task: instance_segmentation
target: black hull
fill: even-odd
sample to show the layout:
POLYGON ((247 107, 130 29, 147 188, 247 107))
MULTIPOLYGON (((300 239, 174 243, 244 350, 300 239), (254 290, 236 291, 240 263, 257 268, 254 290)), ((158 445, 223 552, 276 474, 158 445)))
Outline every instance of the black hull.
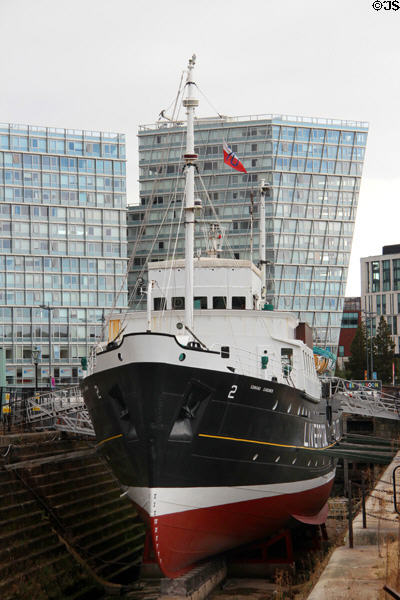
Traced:
POLYGON ((327 406, 326 401, 316 402, 306 397, 304 393, 287 385, 231 373, 198 369, 163 363, 132 363, 96 373, 86 378, 82 386, 86 401, 101 449, 122 484, 133 487, 195 487, 253 485, 296 482, 326 475, 334 470, 334 460, 315 450, 331 445, 339 435, 339 413, 336 406, 327 406))

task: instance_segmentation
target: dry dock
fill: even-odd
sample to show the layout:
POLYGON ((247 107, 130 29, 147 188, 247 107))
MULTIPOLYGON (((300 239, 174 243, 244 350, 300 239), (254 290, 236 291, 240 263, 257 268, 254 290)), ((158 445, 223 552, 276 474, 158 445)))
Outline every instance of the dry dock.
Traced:
MULTIPOLYGON (((49 433, 2 436, 0 447, 0 600, 96 600, 117 595, 136 600, 263 600, 278 598, 307 600, 368 599, 388 600, 383 588, 387 583, 395 590, 397 582, 388 576, 387 555, 393 540, 399 540, 399 518, 394 509, 392 474, 395 467, 400 466, 400 452, 385 471, 366 502, 367 528, 363 529, 362 515, 358 514, 353 521, 354 549, 349 548, 348 538, 332 554, 313 590, 310 584, 292 586, 289 579, 280 581, 249 575, 239 579, 226 566, 224 560, 215 559, 206 569, 195 569, 185 578, 171 582, 156 577, 151 580, 137 580, 144 540, 144 529, 129 501, 123 496, 109 468, 96 457, 92 441, 64 438, 53 432, 49 433)), ((397 495, 400 504, 400 468, 397 495)), ((398 552, 396 547, 395 566, 398 571, 398 552)))
MULTIPOLYGON (((353 522, 353 537, 354 547, 350 549, 348 533, 345 539, 345 545, 335 549, 319 580, 310 594, 307 600, 333 600, 362 598, 364 600, 375 600, 393 597, 383 591, 384 584, 392 584, 388 579, 387 559, 388 553, 388 543, 399 539, 399 515, 394 511, 392 474, 395 467, 400 466, 400 451, 385 471, 366 502, 366 520, 367 526, 364 530, 361 511, 355 518, 353 522)), ((397 486, 397 495, 399 496, 399 486, 397 486)))

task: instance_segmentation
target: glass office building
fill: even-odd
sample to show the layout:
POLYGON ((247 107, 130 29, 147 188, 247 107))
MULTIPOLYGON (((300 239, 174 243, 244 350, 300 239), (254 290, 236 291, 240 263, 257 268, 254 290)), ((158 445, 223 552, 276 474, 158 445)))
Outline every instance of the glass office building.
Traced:
MULTIPOLYGON (((268 115, 270 116, 200 119, 195 122, 195 149, 199 156, 196 195, 201 199, 203 208, 202 220, 215 222, 218 218, 225 233, 225 255, 258 261, 258 185, 263 178, 268 185, 266 202, 267 276, 267 297, 277 309, 295 312, 298 317, 313 327, 315 344, 335 350, 338 344, 344 295, 368 129, 368 124, 360 122, 268 115), (223 163, 223 140, 239 156, 247 170, 247 174, 239 173, 223 163)), ((161 121, 154 125, 139 127, 140 205, 128 207, 128 247, 134 254, 129 280, 132 306, 143 307, 138 279, 146 277, 145 265, 147 260, 161 260, 183 254, 183 227, 179 228, 179 238, 175 247, 175 238, 182 215, 181 211, 184 183, 181 158, 185 147, 184 123, 161 121)), ((196 227, 196 252, 205 252, 206 243, 202 225, 196 227)))
POLYGON ((361 259, 361 294, 362 318, 366 325, 370 335, 375 336, 381 316, 384 316, 391 332, 396 354, 400 355, 400 244, 383 246, 382 255, 372 256, 361 259))
POLYGON ((126 271, 126 213, 125 136, 119 134, 7 124, 0 124, 0 345, 5 349, 7 384, 20 386, 36 384, 31 350, 39 348, 38 386, 49 386, 49 362, 56 385, 76 383, 81 374, 81 358, 88 356, 91 347, 101 333, 105 313, 114 306, 123 307, 127 305, 127 292, 124 278, 126 271))

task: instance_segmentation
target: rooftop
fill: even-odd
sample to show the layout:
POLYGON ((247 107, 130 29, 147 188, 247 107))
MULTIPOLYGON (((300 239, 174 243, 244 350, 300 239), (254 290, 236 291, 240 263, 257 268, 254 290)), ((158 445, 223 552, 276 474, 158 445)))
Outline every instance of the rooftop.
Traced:
POLYGON ((110 132, 105 132, 85 130, 48 127, 32 125, 9 123, 0 123, 0 134, 26 135, 38 137, 71 138, 70 139, 101 139, 105 141, 125 141, 125 135, 120 133, 110 132))
MULTIPOLYGON (((368 122, 362 121, 345 120, 316 117, 310 117, 276 114, 266 114, 262 115, 233 116, 224 116, 224 115, 213 117, 196 118, 195 123, 196 127, 218 125, 224 123, 240 124, 244 122, 249 122, 251 123, 260 121, 264 122, 275 123, 279 122, 282 123, 299 125, 310 125, 316 127, 344 128, 368 130, 369 125, 368 122)), ((139 125, 139 132, 144 132, 163 129, 178 128, 183 127, 186 122, 182 120, 177 121, 159 121, 155 124, 139 125)))

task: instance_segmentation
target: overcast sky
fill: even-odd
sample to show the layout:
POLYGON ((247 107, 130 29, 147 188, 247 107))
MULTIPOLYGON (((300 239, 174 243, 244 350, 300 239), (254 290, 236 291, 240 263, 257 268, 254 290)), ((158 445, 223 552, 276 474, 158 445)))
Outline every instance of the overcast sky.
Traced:
MULTIPOLYGON (((346 295, 358 295, 360 291, 360 257, 381 254, 383 245, 400 243, 399 102, 400 80, 400 10, 373 10, 372 0, 284 0, 204 0, 192 3, 186 0, 153 1, 123 0, 0 0, 0 121, 59 127, 122 132, 127 135, 128 181, 128 203, 137 200, 137 125, 155 122, 161 109, 166 108, 175 97, 181 74, 193 52, 197 54, 196 81, 213 106, 223 115, 237 115, 275 113, 368 121, 370 128, 346 295)), ((213 110, 200 95, 199 116, 214 115, 213 110)))

